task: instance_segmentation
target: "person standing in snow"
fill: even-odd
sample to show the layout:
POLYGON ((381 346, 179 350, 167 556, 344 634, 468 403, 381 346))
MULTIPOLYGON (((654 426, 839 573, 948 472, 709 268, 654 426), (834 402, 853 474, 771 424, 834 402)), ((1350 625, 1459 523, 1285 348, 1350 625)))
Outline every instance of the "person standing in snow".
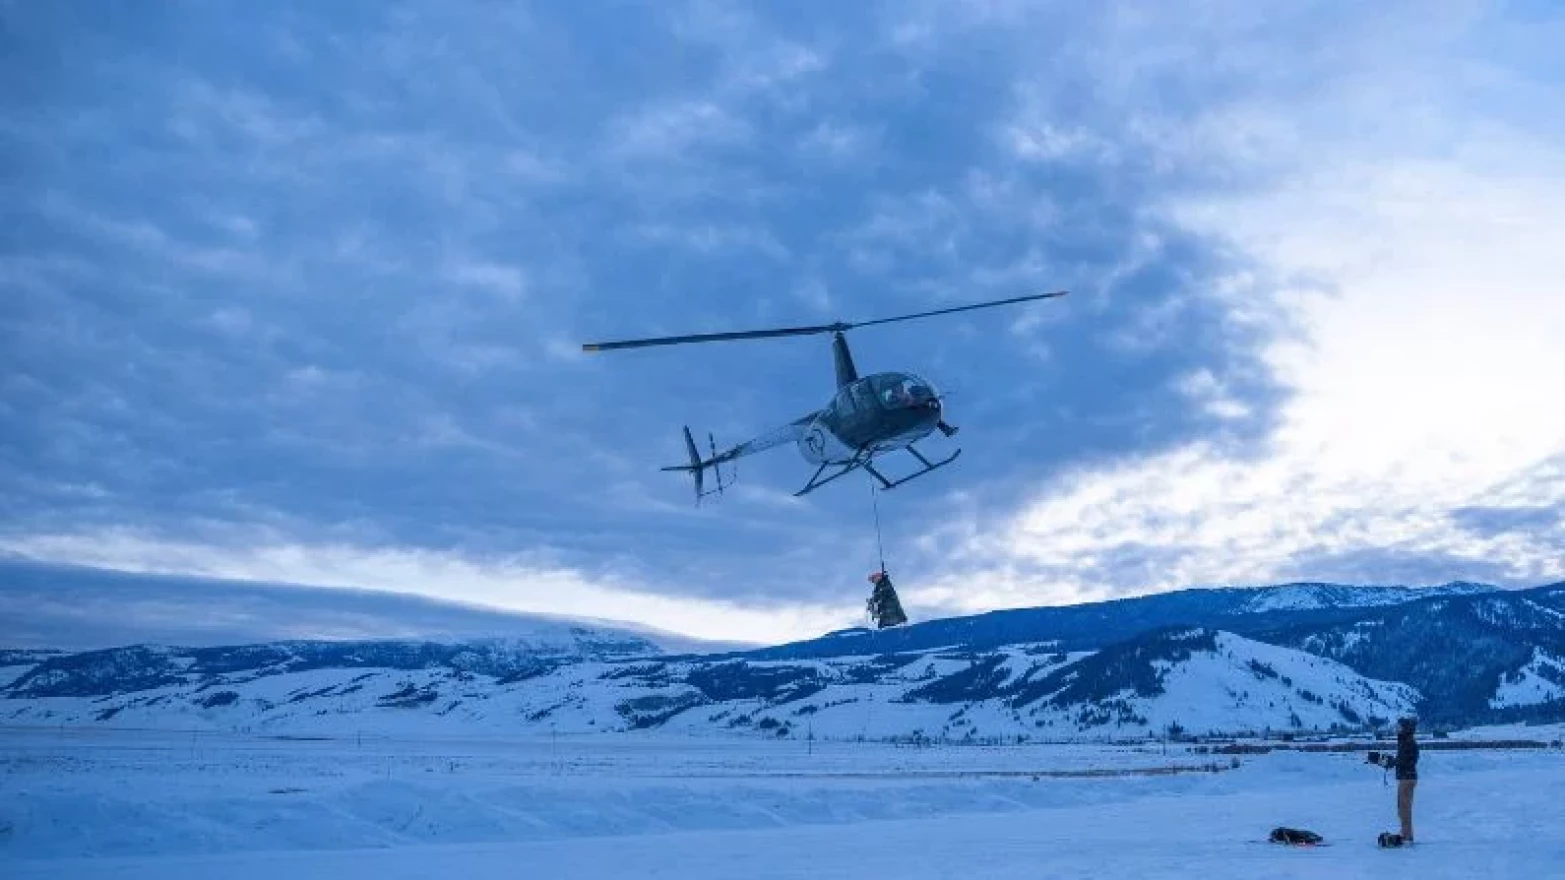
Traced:
POLYGON ((1397 749, 1393 763, 1397 785, 1397 808, 1401 827, 1400 831, 1403 844, 1414 843, 1414 831, 1412 817, 1414 793, 1418 778, 1417 767, 1419 756, 1419 747, 1415 739, 1416 721, 1413 717, 1403 717, 1398 721, 1397 749))

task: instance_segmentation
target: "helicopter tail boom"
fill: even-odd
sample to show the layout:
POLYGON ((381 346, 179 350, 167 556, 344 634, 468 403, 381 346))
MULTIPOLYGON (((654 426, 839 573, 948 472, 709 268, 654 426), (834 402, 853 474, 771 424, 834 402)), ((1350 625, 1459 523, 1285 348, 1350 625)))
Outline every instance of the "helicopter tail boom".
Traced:
POLYGON ((706 496, 723 492, 734 481, 731 472, 726 480, 720 466, 744 457, 795 441, 803 434, 805 428, 819 413, 811 413, 788 424, 739 444, 719 453, 713 439, 709 433, 710 458, 702 459, 698 446, 688 426, 683 429, 685 444, 689 459, 689 464, 662 467, 665 472, 686 472, 692 475, 695 486, 697 504, 706 496), (709 468, 717 477, 717 486, 709 490, 705 485, 705 474, 709 468))

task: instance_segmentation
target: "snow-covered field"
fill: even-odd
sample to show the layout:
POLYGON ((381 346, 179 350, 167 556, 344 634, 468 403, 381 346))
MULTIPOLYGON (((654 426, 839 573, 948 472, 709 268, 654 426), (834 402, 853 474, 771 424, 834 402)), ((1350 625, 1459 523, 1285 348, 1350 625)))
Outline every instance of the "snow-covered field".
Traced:
MULTIPOLYGON (((1419 845, 1404 851, 1378 851, 1373 835, 1395 825, 1394 791, 1359 753, 1201 754, 1184 745, 1067 745, 900 747, 886 744, 679 736, 668 732, 529 738, 293 738, 225 733, 59 727, 0 729, 0 876, 193 878, 494 877, 862 878, 1005 877, 1544 877, 1565 875, 1565 835, 1556 798, 1565 787, 1565 757, 1559 750, 1425 751, 1417 803, 1419 845), (1300 850, 1263 843, 1269 829, 1282 824, 1314 829, 1332 846, 1300 850)), ((1559 726, 1492 730, 1530 739, 1559 739, 1559 726)))

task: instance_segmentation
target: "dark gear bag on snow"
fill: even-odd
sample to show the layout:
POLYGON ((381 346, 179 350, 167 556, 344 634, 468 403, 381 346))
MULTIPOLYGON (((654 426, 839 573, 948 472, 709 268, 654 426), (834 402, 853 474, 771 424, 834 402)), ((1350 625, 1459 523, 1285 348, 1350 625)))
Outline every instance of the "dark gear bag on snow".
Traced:
POLYGON ((1279 827, 1272 830, 1269 838, 1270 842, 1291 845, 1314 845, 1322 842, 1323 838, 1318 834, 1307 830, 1279 827))
POLYGON ((1388 832, 1384 832, 1378 835, 1377 841, 1378 845, 1383 848, 1390 848, 1403 846, 1405 842, 1404 838, 1399 834, 1388 832))

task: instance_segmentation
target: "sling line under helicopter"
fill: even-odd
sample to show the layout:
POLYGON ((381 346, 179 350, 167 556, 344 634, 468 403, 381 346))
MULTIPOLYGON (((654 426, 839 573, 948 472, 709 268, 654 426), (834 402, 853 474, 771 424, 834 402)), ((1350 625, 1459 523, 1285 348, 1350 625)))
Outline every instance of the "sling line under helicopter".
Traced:
POLYGON ((867 614, 879 630, 906 623, 908 619, 898 598, 886 567, 881 522, 878 509, 878 496, 881 489, 873 482, 867 482, 871 491, 879 569, 868 577, 874 586, 866 607, 867 614))

